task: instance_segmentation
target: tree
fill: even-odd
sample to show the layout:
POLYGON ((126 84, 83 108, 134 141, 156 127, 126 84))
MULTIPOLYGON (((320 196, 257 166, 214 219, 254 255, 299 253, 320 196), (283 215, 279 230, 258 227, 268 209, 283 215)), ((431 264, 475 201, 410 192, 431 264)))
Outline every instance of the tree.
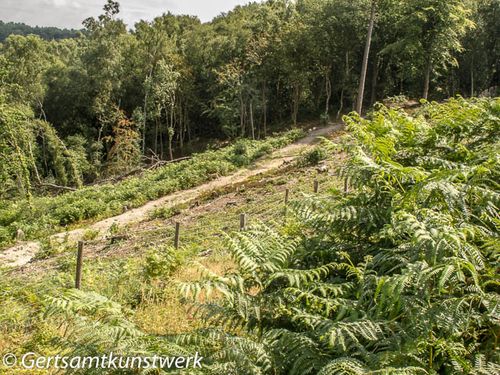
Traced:
POLYGON ((10 35, 0 47, 0 81, 6 101, 30 106, 36 117, 46 119, 64 142, 65 137, 83 136, 88 159, 95 167, 90 180, 97 178, 114 142, 101 142, 115 134, 117 111, 128 119, 136 118, 137 131, 141 132, 141 154, 159 153, 161 157, 171 158, 177 148, 182 154, 187 139, 200 138, 246 137, 257 138, 267 134, 270 125, 297 125, 302 118, 321 118, 326 123, 334 106, 338 117, 351 106, 361 113, 364 104, 388 96, 430 96, 441 99, 457 94, 493 93, 498 85, 498 0, 362 0, 271 0, 239 7, 203 25, 196 17, 164 14, 150 22, 140 21, 131 32, 119 17, 120 5, 108 0, 101 15, 84 21, 84 29, 78 38, 47 41, 35 36, 10 35), (162 60, 176 74, 174 96, 153 99, 152 87, 164 85, 158 66, 162 60), (370 100, 364 100, 369 87, 371 82, 370 100))
POLYGON ((45 87, 43 78, 46 71, 50 64, 51 56, 47 54, 47 43, 43 41, 40 37, 32 35, 26 36, 10 35, 1 47, 1 52, 3 56, 3 63, 5 71, 3 81, 6 86, 5 90, 10 100, 36 107, 38 113, 45 117, 43 109, 43 101, 45 93, 45 87))
POLYGON ((456 87, 452 92, 460 92, 472 96, 477 95, 493 87, 498 86, 500 70, 500 31, 497 20, 500 15, 500 2, 493 0, 480 0, 471 3, 473 11, 471 18, 476 27, 468 32, 463 39, 463 53, 458 56, 458 65, 452 72, 456 74, 453 83, 456 87))
POLYGON ((115 123, 113 126, 113 134, 103 140, 113 143, 108 153, 107 159, 107 164, 106 168, 109 175, 122 174, 136 167, 140 162, 141 151, 140 148, 140 136, 137 130, 137 125, 131 120, 126 118, 122 110, 117 110, 115 123))
POLYGON ((377 0, 371 0, 371 8, 368 28, 363 58, 358 91, 358 95, 356 103, 356 110, 360 115, 362 110, 364 93, 366 76, 367 72, 368 62, 371 44, 372 35, 374 26, 377 0))
POLYGON ((13 191, 17 191, 17 195, 29 200, 34 186, 42 187, 55 182, 65 187, 70 186, 80 187, 82 183, 82 164, 78 163, 78 159, 82 156, 76 149, 72 150, 59 138, 56 131, 50 124, 43 120, 36 119, 33 112, 29 106, 4 102, 6 100, 0 96, 0 180, 3 186, 0 195, 6 194, 13 195, 13 191))
POLYGON ((422 98, 427 99, 429 94, 431 77, 434 70, 438 68, 447 69, 448 66, 456 66, 457 61, 453 54, 462 50, 461 39, 474 25, 470 18, 470 11, 467 7, 467 3, 462 0, 441 1, 437 0, 411 0, 406 3, 401 25, 403 38, 397 43, 405 50, 416 50, 419 56, 419 61, 423 79, 423 89, 422 98))
POLYGON ((236 137, 237 135, 244 136, 246 131, 245 127, 246 123, 246 112, 247 88, 244 75, 245 75, 244 69, 239 61, 234 61, 220 68, 217 72, 218 83, 222 89, 213 102, 212 109, 212 113, 219 118, 223 130, 229 137, 236 137), (236 127, 237 121, 238 121, 240 126, 236 127))
POLYGON ((23 23, 11 22, 6 22, 0 21, 0 43, 6 40, 8 36, 13 35, 37 35, 43 39, 48 40, 60 40, 70 38, 76 38, 80 36, 80 31, 72 29, 61 29, 54 27, 41 27, 37 26, 33 27, 23 23))
MULTIPOLYGON (((154 111, 153 115, 157 125, 155 139, 155 153, 157 153, 156 140, 160 135, 160 143, 162 138, 161 124, 164 120, 166 127, 166 132, 168 144, 168 151, 169 159, 173 161, 173 154, 172 143, 175 132, 174 113, 176 101, 176 97, 178 88, 179 73, 174 70, 173 66, 162 59, 158 64, 157 70, 147 83, 148 89, 151 93, 154 111)), ((163 149, 160 149, 160 155, 163 156, 163 149)))
POLYGON ((103 8, 104 13, 97 18, 87 18, 83 23, 88 34, 81 57, 86 73, 92 98, 91 110, 94 116, 98 130, 97 141, 100 142, 110 131, 115 119, 116 107, 120 105, 122 84, 124 80, 125 53, 131 38, 127 34, 125 24, 120 20, 114 18, 119 11, 119 3, 109 0, 103 8))
POLYGON ((157 65, 160 60, 167 57, 171 48, 167 33, 160 27, 160 23, 156 20, 151 25, 143 21, 139 22, 136 26, 135 35, 139 42, 139 53, 142 59, 142 67, 145 71, 144 86, 144 101, 143 108, 144 114, 143 118, 142 139, 142 152, 145 153, 148 115, 148 102, 150 99, 150 88, 146 83, 151 81, 154 72, 157 65))

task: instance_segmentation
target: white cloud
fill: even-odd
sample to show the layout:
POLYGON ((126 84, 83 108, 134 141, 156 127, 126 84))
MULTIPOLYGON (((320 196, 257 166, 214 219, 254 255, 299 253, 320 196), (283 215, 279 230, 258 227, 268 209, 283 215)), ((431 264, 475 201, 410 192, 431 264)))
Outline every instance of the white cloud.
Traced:
POLYGON ((68 5, 68 1, 64 0, 52 0, 53 5, 56 7, 63 7, 68 5))

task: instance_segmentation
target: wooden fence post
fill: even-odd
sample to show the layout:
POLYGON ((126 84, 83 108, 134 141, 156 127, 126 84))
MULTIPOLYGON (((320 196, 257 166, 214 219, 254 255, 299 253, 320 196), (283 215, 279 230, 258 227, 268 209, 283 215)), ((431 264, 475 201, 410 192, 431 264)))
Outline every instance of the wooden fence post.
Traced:
POLYGON ((245 213, 241 213, 240 216, 240 230, 242 231, 246 229, 247 223, 247 218, 245 213))
POLYGON ((175 224, 175 231, 174 242, 174 246, 177 250, 179 248, 180 234, 180 224, 181 223, 177 222, 175 224))
POLYGON ((82 272, 83 260, 83 256, 84 242, 82 241, 78 241, 77 260, 76 266, 75 287, 76 289, 80 289, 81 287, 82 272))
POLYGON ((314 193, 318 193, 319 189, 319 182, 318 180, 314 180, 314 193))

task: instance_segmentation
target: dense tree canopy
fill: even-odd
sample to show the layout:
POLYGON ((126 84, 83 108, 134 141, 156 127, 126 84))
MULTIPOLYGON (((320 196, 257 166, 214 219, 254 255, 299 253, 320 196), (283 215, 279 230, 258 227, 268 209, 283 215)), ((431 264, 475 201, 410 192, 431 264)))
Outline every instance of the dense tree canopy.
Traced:
MULTIPOLYGON (((186 152, 190 141, 199 138, 241 137, 258 138, 265 136, 271 127, 317 117, 326 121, 355 108, 358 95, 368 105, 389 96, 440 99, 458 94, 465 96, 498 90, 500 53, 498 20, 500 5, 496 0, 469 1, 403 0, 352 1, 340 0, 272 0, 240 6, 208 23, 202 23, 195 17, 166 13, 149 22, 140 20, 130 32, 119 16, 119 3, 108 0, 100 17, 83 20, 84 30, 75 39, 45 40, 35 35, 9 35, 0 46, 1 95, 9 107, 30 106, 33 120, 44 120, 70 152, 76 136, 78 148, 93 168, 80 168, 83 174, 73 181, 91 181, 104 174, 119 173, 140 163, 142 156, 171 159, 186 152), (116 152, 119 143, 129 145, 125 151, 116 152), (128 131, 122 132, 124 123, 128 131)), ((34 160, 29 175, 29 180, 53 178, 40 157, 46 145, 42 138, 34 136, 32 146, 34 160)))

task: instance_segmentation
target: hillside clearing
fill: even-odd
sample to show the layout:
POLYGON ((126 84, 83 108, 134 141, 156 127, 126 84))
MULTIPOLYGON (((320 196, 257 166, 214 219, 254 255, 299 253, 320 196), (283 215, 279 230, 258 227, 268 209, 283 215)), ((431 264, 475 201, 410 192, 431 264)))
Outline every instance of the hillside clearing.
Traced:
MULTIPOLYGON (((277 168, 293 160, 306 149, 317 142, 318 137, 327 136, 341 129, 342 124, 333 124, 326 127, 311 130, 307 136, 292 144, 274 152, 268 157, 263 158, 249 168, 241 170, 231 175, 222 177, 191 189, 180 191, 150 202, 140 207, 127 211, 122 214, 102 220, 88 226, 64 232, 58 233, 48 237, 48 241, 67 241, 72 242, 82 239, 87 231, 95 231, 95 237, 101 236, 107 232, 111 226, 122 226, 145 219, 151 212, 160 207, 165 208, 170 208, 191 202, 201 195, 227 186, 241 183, 250 178, 277 168)), ((0 253, 0 266, 20 267, 29 263, 41 248, 40 241, 28 241, 16 245, 0 253)))

